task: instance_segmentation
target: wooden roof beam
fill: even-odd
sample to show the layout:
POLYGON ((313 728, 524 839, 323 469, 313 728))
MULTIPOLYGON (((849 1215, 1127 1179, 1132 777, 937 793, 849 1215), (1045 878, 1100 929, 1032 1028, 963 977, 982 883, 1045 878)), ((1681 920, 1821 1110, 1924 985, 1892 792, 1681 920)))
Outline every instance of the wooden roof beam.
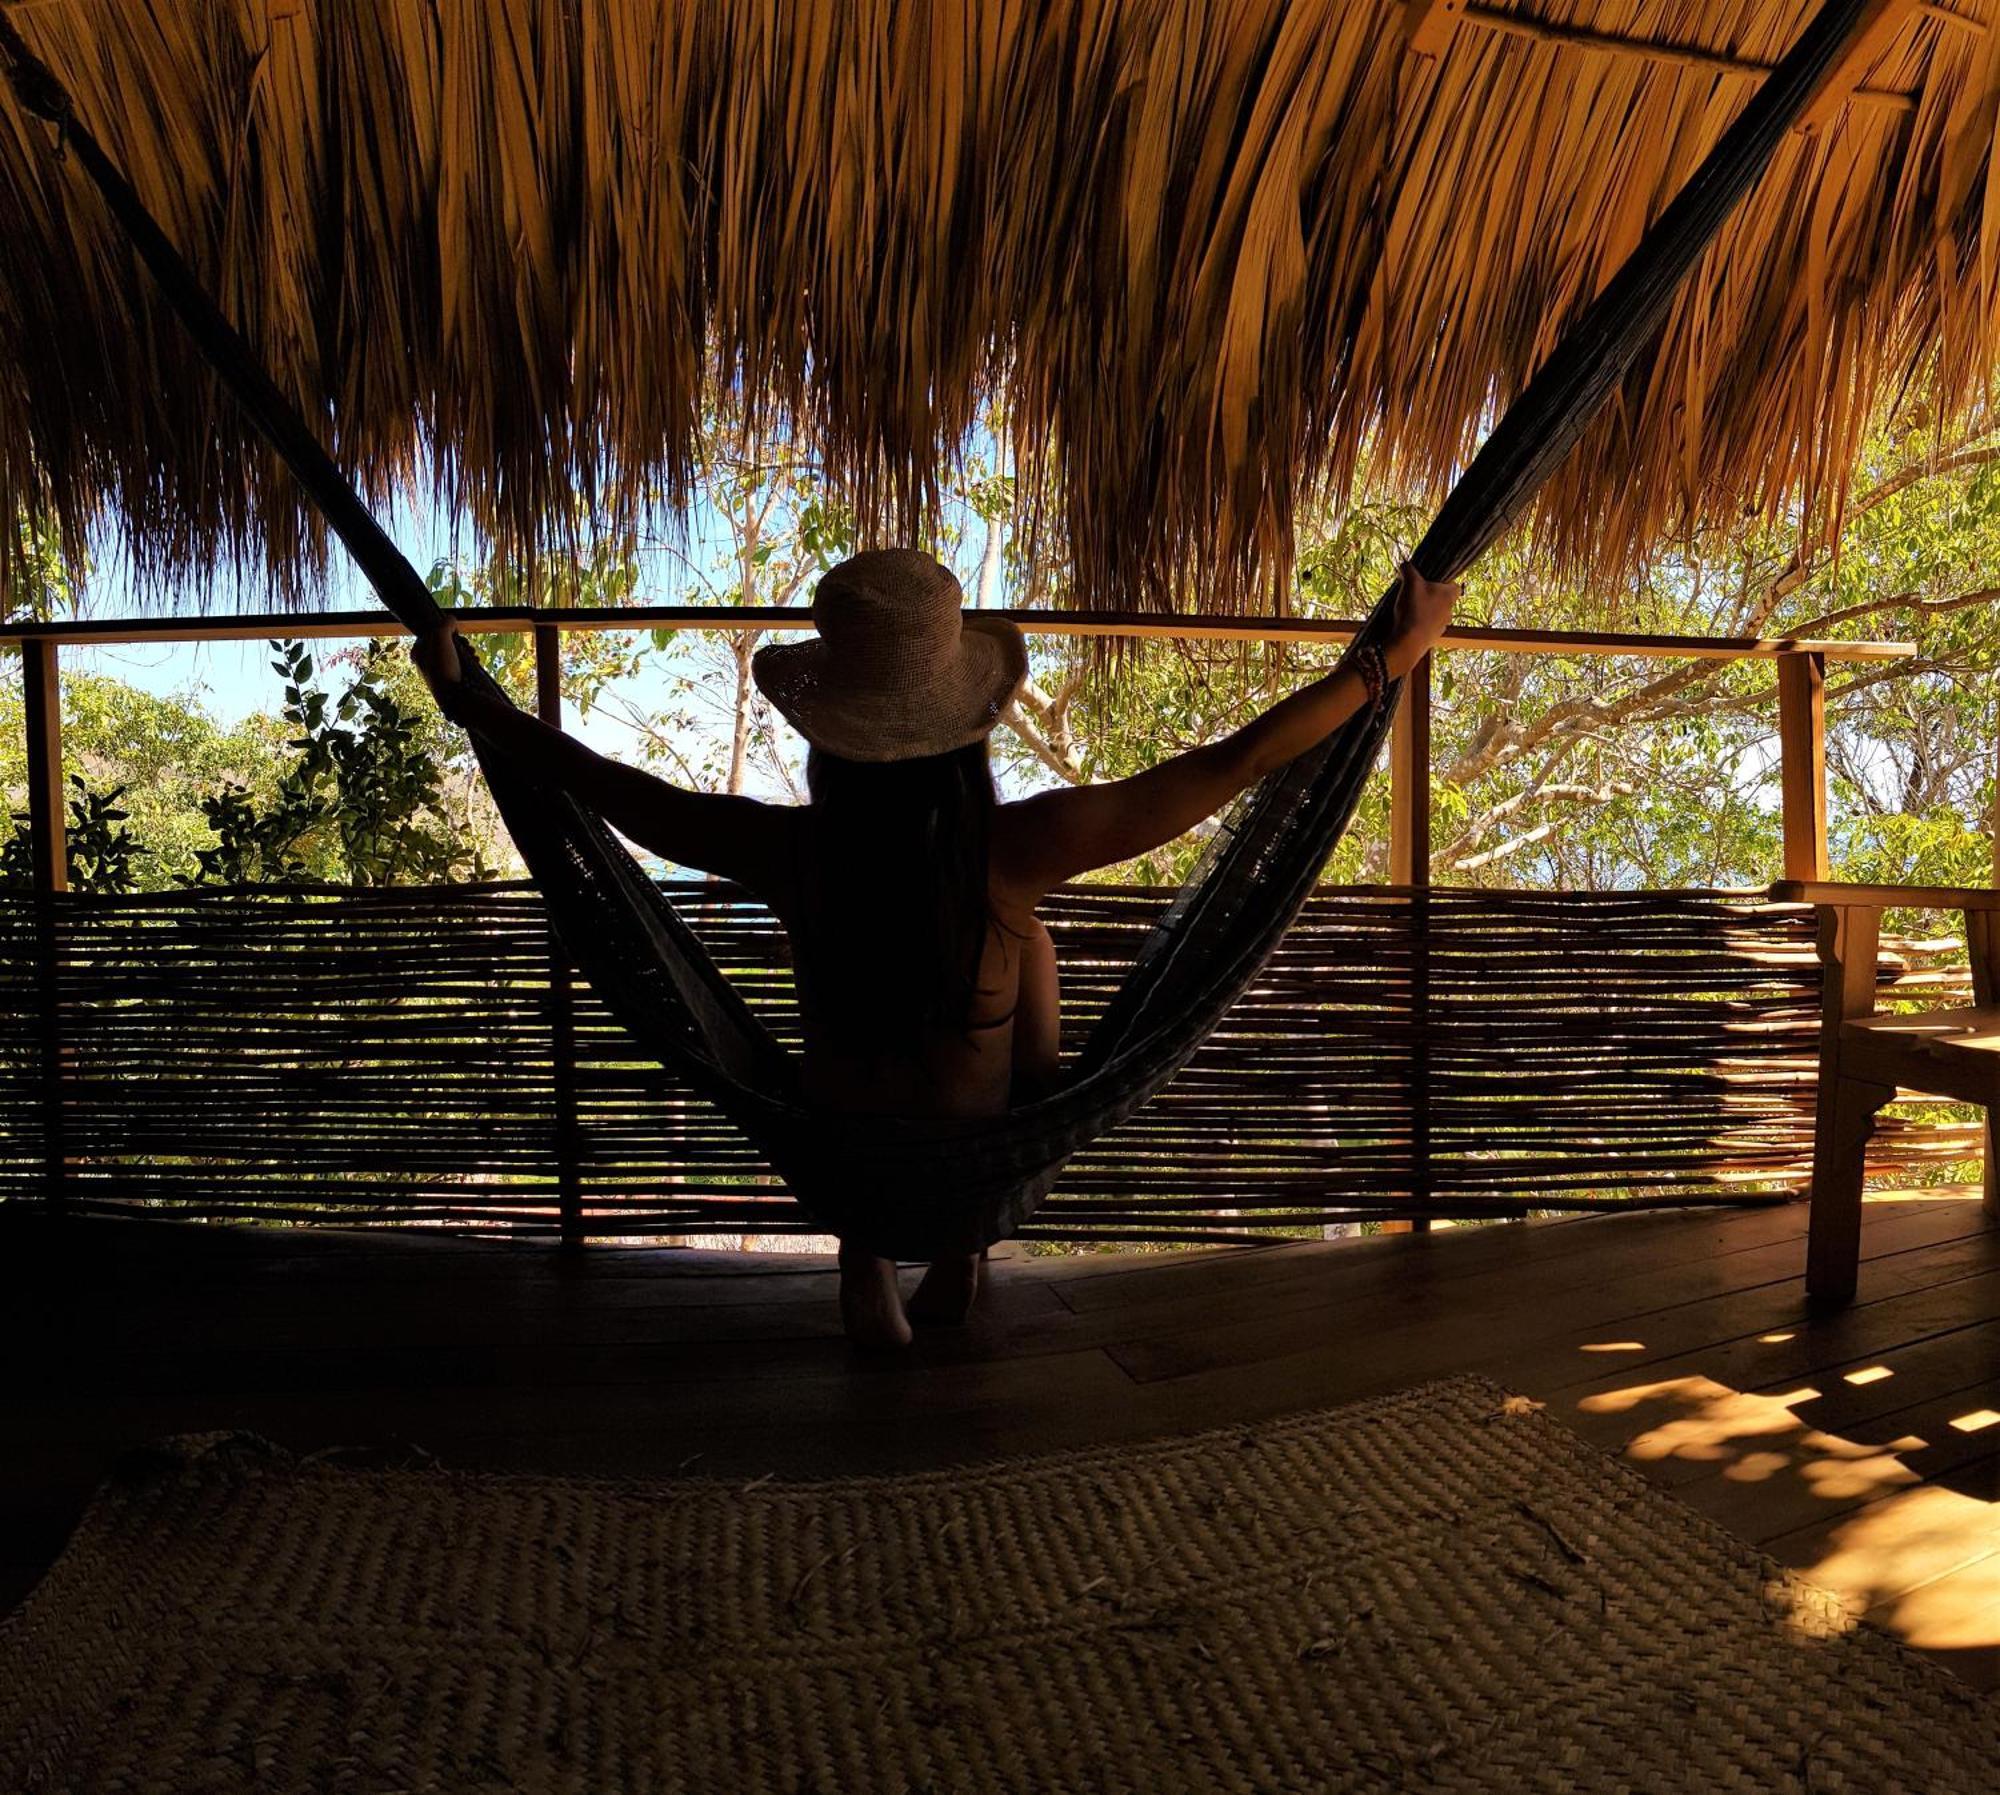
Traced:
MULTIPOLYGON (((1727 77, 1761 79, 1771 74, 1775 64, 1695 44, 1617 34, 1571 23, 1527 17, 1489 0, 1405 0, 1404 27, 1410 51, 1435 56, 1445 50, 1457 25, 1529 42, 1663 64, 1727 77)), ((1898 30, 1914 16, 1933 17, 1970 32, 1983 32, 1984 24, 1922 0, 1879 0, 1873 15, 1864 25, 1798 129, 1812 129, 1818 117, 1831 117, 1848 101, 1905 112, 1915 110, 1915 98, 1900 91, 1861 87, 1858 78, 1879 60, 1898 30)))
POLYGON ((1987 29, 1986 22, 1978 18, 1968 16, 1937 0, 1920 0, 1917 10, 1924 16, 1973 35, 1983 35, 1987 29))
POLYGON ((1404 0, 1404 30, 1409 50, 1417 54, 1434 55, 1441 53, 1448 43, 1458 20, 1465 8, 1465 0, 1404 0))
POLYGON ((1902 29, 1922 11, 1918 0, 1873 0, 1830 74, 1800 120, 1798 130, 1816 131, 1833 122, 1849 100, 1858 96, 1860 77, 1880 61, 1902 29))

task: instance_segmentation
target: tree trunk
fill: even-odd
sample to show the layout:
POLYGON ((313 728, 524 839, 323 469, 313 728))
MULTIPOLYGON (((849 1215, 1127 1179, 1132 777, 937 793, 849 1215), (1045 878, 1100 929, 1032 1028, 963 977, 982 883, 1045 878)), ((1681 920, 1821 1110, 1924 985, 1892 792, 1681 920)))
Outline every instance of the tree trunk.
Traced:
POLYGON ((996 608, 1001 594, 1001 578, 1003 567, 1004 525, 997 516, 986 520, 985 540, 975 586, 974 608, 985 609, 996 608))
POLYGON ((733 638, 733 657, 735 665, 735 681, 732 738, 726 786, 728 795, 741 795, 745 781, 751 728, 751 710, 754 691, 751 673, 751 664, 758 638, 757 632, 745 631, 733 638))

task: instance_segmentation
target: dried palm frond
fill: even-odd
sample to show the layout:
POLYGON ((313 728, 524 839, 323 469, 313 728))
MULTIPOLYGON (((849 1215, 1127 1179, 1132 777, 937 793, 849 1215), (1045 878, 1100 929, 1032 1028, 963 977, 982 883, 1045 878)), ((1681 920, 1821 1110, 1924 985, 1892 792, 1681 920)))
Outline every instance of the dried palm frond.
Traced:
MULTIPOLYGON (((1017 465, 1074 561, 1068 596, 1090 606, 1281 604, 1296 505, 1347 489, 1364 441, 1384 476, 1434 491, 1678 186, 1809 16, 1809 0, 1501 0, 1467 7, 1435 56, 1410 50, 1401 0, 253 0, 0 0, 228 310, 368 490, 382 496, 423 470, 507 553, 526 557, 688 494, 703 406, 733 388, 750 428, 795 436, 882 534, 922 532, 944 475, 997 398, 1017 465)), ((1835 516, 1860 433, 1887 395, 1920 400, 1941 420, 1983 403, 1994 358, 2000 191, 1990 189, 2000 68, 1990 0, 1904 6, 1821 128, 1797 134, 1707 257, 1608 415, 1542 498, 1537 525, 1562 554, 1608 567, 1689 522, 1801 504, 1811 525, 1835 516)), ((295 588, 324 551, 296 493, 198 365, 91 194, 9 98, 0 95, 0 506, 55 520, 73 545, 108 511, 123 517, 144 571, 170 573, 238 556, 295 588)))

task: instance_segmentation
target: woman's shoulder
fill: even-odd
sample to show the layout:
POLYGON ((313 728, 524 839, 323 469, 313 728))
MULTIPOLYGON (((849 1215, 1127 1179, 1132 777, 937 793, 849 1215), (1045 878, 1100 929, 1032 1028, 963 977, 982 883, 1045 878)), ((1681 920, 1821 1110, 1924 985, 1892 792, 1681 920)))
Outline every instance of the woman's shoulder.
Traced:
POLYGON ((1076 857, 1075 838, 1088 831, 1088 794, 1102 788, 1087 786, 1059 787, 997 806, 991 836, 990 857, 994 878, 1033 903, 1069 874, 1064 869, 1076 857))

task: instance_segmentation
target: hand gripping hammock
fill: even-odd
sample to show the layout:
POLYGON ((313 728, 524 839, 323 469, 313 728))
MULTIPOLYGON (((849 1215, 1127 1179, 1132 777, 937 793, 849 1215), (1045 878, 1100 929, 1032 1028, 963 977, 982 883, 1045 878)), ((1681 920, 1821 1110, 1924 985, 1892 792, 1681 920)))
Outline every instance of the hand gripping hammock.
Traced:
MULTIPOLYGON (((1353 812, 1394 710, 1395 690, 1248 793, 1226 821, 1196 875, 1158 922, 1066 1081, 1051 1095, 999 1117, 971 1119, 848 1117, 799 1102, 792 1063, 605 823, 566 794, 545 788, 474 740, 483 771, 566 949, 634 1039, 744 1129, 811 1215, 841 1236, 885 1254, 921 1259, 978 1248, 1006 1236, 1028 1219, 1073 1151, 1122 1121, 1176 1073, 1250 983, 1303 903, 1353 812)), ((1665 314, 1678 284, 1771 157, 1871 9, 1872 0, 1830 0, 1496 425, 1410 559, 1430 579, 1454 578, 1517 518, 1542 481, 1561 463, 1665 314)), ((420 634, 441 621, 430 593, 73 111, 68 95, 0 11, 0 56, 21 105, 51 122, 113 212, 201 351, 293 471, 392 614, 420 634)), ((1371 611, 1358 640, 1380 646, 1389 625, 1393 588, 1371 611)), ((461 641, 465 678, 499 691, 461 641)))

